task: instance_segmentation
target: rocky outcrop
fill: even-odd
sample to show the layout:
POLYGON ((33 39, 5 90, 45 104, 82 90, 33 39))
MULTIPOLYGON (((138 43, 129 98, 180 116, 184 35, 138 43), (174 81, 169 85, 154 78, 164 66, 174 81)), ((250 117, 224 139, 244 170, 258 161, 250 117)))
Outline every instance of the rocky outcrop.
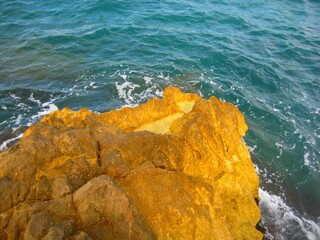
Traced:
POLYGON ((248 151, 242 139, 248 127, 243 116, 233 104, 222 102, 215 97, 205 100, 194 94, 185 94, 175 87, 168 87, 164 92, 163 99, 152 99, 138 107, 128 108, 97 114, 85 109, 75 112, 66 108, 46 116, 38 123, 30 127, 16 146, 0 154, 0 239, 248 239, 262 239, 262 234, 255 228, 261 216, 256 202, 258 198, 258 178, 254 170, 248 151))

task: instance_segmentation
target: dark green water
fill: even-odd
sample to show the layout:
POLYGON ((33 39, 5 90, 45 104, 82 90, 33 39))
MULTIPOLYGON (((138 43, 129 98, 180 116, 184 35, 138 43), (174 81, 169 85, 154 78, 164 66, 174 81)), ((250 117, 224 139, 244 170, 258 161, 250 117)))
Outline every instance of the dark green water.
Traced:
POLYGON ((122 1, 118 0, 102 1, 83 0, 71 2, 57 0, 31 1, 0 1, 0 150, 10 146, 10 140, 23 132, 25 126, 32 124, 51 111, 67 106, 75 110, 84 107, 100 112, 144 102, 149 98, 161 95, 164 88, 169 85, 175 85, 186 91, 195 92, 205 97, 213 95, 237 105, 246 117, 250 129, 245 139, 252 153, 253 159, 261 178, 261 203, 264 225, 269 229, 269 237, 275 239, 320 239, 320 100, 320 1, 261 1, 257 0, 243 1, 122 1))

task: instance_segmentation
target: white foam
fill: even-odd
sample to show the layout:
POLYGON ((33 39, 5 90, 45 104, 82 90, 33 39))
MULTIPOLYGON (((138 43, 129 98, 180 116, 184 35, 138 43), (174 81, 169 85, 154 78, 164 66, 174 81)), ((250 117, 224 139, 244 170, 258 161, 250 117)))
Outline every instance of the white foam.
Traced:
POLYGON ((304 165, 306 166, 310 166, 310 160, 308 159, 309 155, 308 151, 307 153, 304 154, 304 165))
POLYGON ((132 92, 136 89, 134 88, 140 87, 140 85, 132 83, 133 82, 125 81, 124 83, 120 84, 117 81, 116 83, 116 87, 118 91, 118 94, 119 98, 124 99, 127 104, 131 104, 134 103, 135 100, 132 94, 132 92))
POLYGON ((15 100, 20 100, 22 98, 20 97, 19 97, 14 94, 10 94, 10 98, 11 97, 15 100))
POLYGON ((146 84, 150 84, 153 79, 153 78, 145 76, 143 79, 144 79, 146 84))
POLYGON ((254 152, 257 147, 255 144, 253 147, 248 145, 245 140, 246 139, 242 138, 243 143, 247 146, 248 150, 252 153, 254 153, 254 152))
POLYGON ((128 76, 124 74, 121 74, 120 77, 124 79, 122 80, 127 80, 127 78, 128 76))
POLYGON ((27 99, 38 104, 39 105, 41 105, 41 101, 34 98, 33 93, 31 93, 29 98, 27 99))
POLYGON ((261 199, 260 203, 260 207, 262 212, 262 224, 268 229, 267 237, 271 239, 277 239, 282 240, 287 239, 291 239, 293 235, 299 237, 294 239, 304 239, 315 240, 320 239, 320 228, 318 224, 311 220, 303 217, 301 217, 290 208, 281 197, 274 195, 270 194, 266 191, 259 189, 259 194, 261 199))
POLYGON ((147 100, 156 96, 162 97, 163 91, 161 87, 154 80, 158 77, 164 79, 170 78, 169 76, 165 77, 161 72, 159 76, 155 76, 144 74, 144 72, 140 71, 131 70, 127 69, 125 73, 117 71, 114 75, 120 76, 124 81, 114 83, 118 92, 118 97, 124 100, 126 104, 121 107, 130 107, 135 106, 147 100), (136 79, 137 78, 136 74, 145 81, 143 83, 138 84, 133 81, 129 81, 131 78, 131 74, 133 74, 132 79, 136 79))
POLYGON ((32 116, 31 115, 31 119, 36 119, 40 117, 48 114, 57 110, 58 110, 58 107, 54 104, 52 102, 51 100, 51 102, 47 102, 42 104, 43 110, 32 116))
POLYGON ((281 157, 283 153, 284 145, 283 147, 282 143, 276 142, 275 145, 279 150, 279 154, 275 157, 278 159, 281 158, 281 157))
POLYGON ((157 76, 157 77, 161 79, 163 79, 167 81, 171 79, 170 78, 169 76, 164 76, 162 73, 157 76))
POLYGON ((254 153, 254 152, 257 147, 255 144, 253 147, 249 146, 247 146, 250 152, 253 153, 254 153))
POLYGON ((16 106, 23 109, 27 109, 28 107, 29 106, 24 103, 21 102, 16 105, 16 106))
POLYGON ((2 122, 0 122, 0 125, 7 124, 9 122, 6 120, 2 122))
POLYGON ((16 126, 17 125, 20 125, 22 120, 22 116, 23 115, 19 114, 15 121, 16 126))
POLYGON ((310 113, 319 114, 320 112, 320 108, 315 108, 315 111, 314 111, 310 113))
POLYGON ((94 86, 95 82, 91 82, 89 85, 90 87, 94 89, 98 88, 99 87, 95 85, 94 86))
POLYGON ((163 91, 158 89, 155 91, 156 96, 163 97, 163 91))
MULTIPOLYGON (((58 108, 53 102, 58 99, 53 97, 47 102, 41 103, 41 101, 35 98, 32 92, 29 97, 24 99, 26 102, 19 102, 23 99, 13 94, 10 95, 15 101, 16 114, 14 114, 10 117, 9 121, 4 121, 1 125, 5 123, 7 125, 14 131, 15 131, 24 125, 30 126, 33 123, 39 120, 40 117, 48 114, 54 111, 58 110, 58 108), (37 104, 36 108, 38 109, 38 112, 31 116, 29 114, 34 108, 30 102, 33 102, 37 104)), ((13 138, 5 141, 1 144, 1 151, 5 150, 12 142, 22 137, 22 135, 13 138)))
POLYGON ((259 167, 257 166, 259 165, 254 164, 254 168, 257 174, 260 175, 261 171, 259 167))
POLYGON ((21 133, 21 134, 14 138, 10 139, 7 140, 3 142, 0 146, 0 152, 5 150, 8 149, 8 144, 9 144, 14 141, 21 138, 24 134, 25 133, 21 133))
POLYGON ((98 85, 94 85, 97 83, 93 82, 90 82, 89 85, 85 85, 84 88, 84 90, 93 89, 99 88, 98 87, 98 85))

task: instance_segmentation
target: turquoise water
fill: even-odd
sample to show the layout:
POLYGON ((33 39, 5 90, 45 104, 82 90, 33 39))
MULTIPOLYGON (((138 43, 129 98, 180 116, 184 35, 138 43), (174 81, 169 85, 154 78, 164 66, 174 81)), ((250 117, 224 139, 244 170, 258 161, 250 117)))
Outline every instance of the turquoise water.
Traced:
POLYGON ((0 147, 1 151, 14 143, 13 139, 18 138, 27 126, 37 121, 44 115, 58 108, 69 107, 76 110, 84 106, 98 112, 145 102, 148 98, 161 95, 164 88, 169 85, 174 85, 190 92, 195 92, 205 97, 213 95, 237 105, 246 117, 250 129, 244 140, 249 147, 261 179, 261 205, 264 225, 268 228, 268 237, 272 239, 320 239, 320 100, 320 2, 303 0, 263 1, 258 0, 240 1, 163 1, 129 1, 113 0, 105 1, 81 0, 72 2, 56 0, 34 1, 30 0, 10 1, 0 0, 0 147))

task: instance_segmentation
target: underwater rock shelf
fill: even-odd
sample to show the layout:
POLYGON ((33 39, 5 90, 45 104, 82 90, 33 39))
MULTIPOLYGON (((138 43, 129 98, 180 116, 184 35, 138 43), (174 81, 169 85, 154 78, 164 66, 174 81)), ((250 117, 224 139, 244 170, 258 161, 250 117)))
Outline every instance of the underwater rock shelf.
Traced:
POLYGON ((75 112, 66 108, 46 116, 27 130, 24 136, 16 146, 0 154, 0 239, 194 239, 262 239, 264 235, 255 228, 260 219, 260 211, 257 205, 259 182, 247 148, 242 140, 247 128, 244 117, 234 105, 220 101, 215 97, 205 100, 194 94, 182 93, 179 89, 172 87, 165 88, 163 100, 155 98, 139 106, 97 114, 85 109, 75 112))

